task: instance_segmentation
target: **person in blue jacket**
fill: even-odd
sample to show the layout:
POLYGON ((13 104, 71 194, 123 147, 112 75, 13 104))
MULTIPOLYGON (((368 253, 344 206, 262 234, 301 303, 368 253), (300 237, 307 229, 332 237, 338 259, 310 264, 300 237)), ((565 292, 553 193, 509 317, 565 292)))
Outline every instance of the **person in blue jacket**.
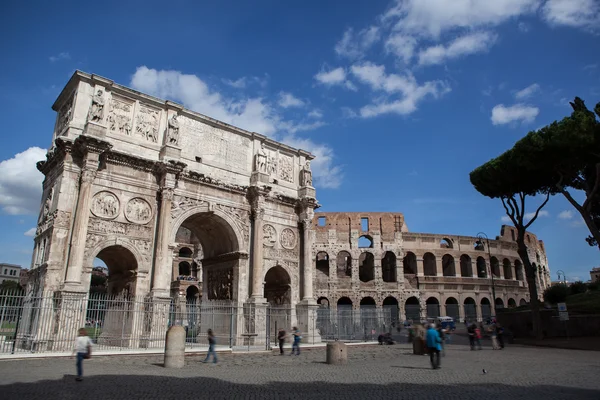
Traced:
POLYGON ((439 333, 435 328, 435 324, 431 324, 428 329, 426 335, 426 345, 427 345, 430 357, 430 361, 433 369, 437 369, 440 368, 440 359, 441 343, 441 339, 439 333))

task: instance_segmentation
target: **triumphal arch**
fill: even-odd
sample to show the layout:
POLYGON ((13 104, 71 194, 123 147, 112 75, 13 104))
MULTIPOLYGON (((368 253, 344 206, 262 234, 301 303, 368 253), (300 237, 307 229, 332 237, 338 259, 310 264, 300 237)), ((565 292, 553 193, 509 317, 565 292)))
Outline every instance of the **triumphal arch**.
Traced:
POLYGON ((231 301, 244 306, 235 323, 236 338, 245 337, 260 343, 267 304, 284 302, 296 310, 294 321, 306 332, 312 328, 308 321, 317 305, 313 297, 311 268, 312 220, 317 203, 310 168, 311 154, 279 143, 260 134, 243 130, 189 110, 176 103, 159 99, 122 86, 102 77, 76 71, 52 107, 57 113, 52 143, 45 160, 38 163, 38 169, 45 175, 42 202, 36 234, 29 294, 53 293, 54 315, 35 315, 36 320, 50 319, 51 328, 38 333, 32 321, 26 327, 29 337, 46 337, 48 343, 69 342, 85 318, 85 311, 78 305, 88 294, 94 259, 102 259, 109 268, 108 291, 112 294, 146 299, 143 312, 136 313, 132 324, 142 328, 131 331, 131 344, 143 346, 144 339, 168 325, 168 306, 177 291, 187 290, 207 301, 231 301))

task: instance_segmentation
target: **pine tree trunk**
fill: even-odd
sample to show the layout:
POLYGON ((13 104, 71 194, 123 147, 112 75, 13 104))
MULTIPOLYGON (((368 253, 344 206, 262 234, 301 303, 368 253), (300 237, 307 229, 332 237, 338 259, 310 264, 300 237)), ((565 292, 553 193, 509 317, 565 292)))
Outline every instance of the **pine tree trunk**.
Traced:
POLYGON ((526 246, 524 240, 525 233, 520 231, 517 239, 518 253, 524 265, 530 297, 530 303, 532 316, 533 330, 535 337, 539 340, 543 338, 541 323, 540 306, 538 298, 538 293, 536 283, 536 273, 529 259, 526 246))

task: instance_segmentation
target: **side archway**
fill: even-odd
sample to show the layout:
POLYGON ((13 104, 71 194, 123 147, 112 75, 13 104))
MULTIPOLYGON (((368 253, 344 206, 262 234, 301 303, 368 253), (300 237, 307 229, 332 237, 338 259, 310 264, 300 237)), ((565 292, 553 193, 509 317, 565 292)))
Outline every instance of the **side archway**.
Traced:
POLYGON ((472 297, 468 297, 464 299, 463 303, 464 311, 464 316, 466 322, 475 321, 477 318, 477 309, 476 302, 472 297))
POLYGON ((423 257, 423 261, 424 273, 425 276, 437 276, 437 269, 436 260, 435 256, 431 253, 425 253, 423 257))
POLYGON ((456 272, 455 263, 454 257, 448 254, 447 254, 443 256, 442 260, 443 276, 452 277, 456 276, 456 272))
POLYGON ((404 258, 403 259, 403 272, 405 275, 410 274, 416 274, 417 272, 417 262, 416 255, 412 252, 407 252, 404 258))
POLYGON ((420 315, 421 309, 419 299, 413 296, 407 299, 405 303, 405 311, 406 319, 417 323, 420 322, 420 315))
POLYGON ((433 297, 429 297, 426 301, 427 315, 428 318, 435 318, 440 316, 440 307, 439 300, 436 298, 432 296, 433 297))
POLYGON ((264 280, 264 296, 267 300, 267 302, 273 306, 290 305, 292 297, 291 288, 291 280, 289 275, 285 269, 278 265, 269 269, 266 274, 264 280))
POLYGON ((456 321, 458 321, 460 317, 460 311, 459 307, 460 307, 457 299, 453 297, 448 297, 445 302, 446 314, 447 316, 451 317, 456 321))

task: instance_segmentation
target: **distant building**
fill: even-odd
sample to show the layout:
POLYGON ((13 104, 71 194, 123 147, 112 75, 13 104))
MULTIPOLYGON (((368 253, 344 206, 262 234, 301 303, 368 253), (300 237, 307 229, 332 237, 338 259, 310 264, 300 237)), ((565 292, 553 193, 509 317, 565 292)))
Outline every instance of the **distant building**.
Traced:
POLYGON ((20 278, 21 266, 12 264, 4 263, 0 263, 0 285, 5 281, 11 281, 20 282, 20 278))
POLYGON ((595 267, 590 271, 591 281, 594 282, 600 281, 600 267, 595 267))

